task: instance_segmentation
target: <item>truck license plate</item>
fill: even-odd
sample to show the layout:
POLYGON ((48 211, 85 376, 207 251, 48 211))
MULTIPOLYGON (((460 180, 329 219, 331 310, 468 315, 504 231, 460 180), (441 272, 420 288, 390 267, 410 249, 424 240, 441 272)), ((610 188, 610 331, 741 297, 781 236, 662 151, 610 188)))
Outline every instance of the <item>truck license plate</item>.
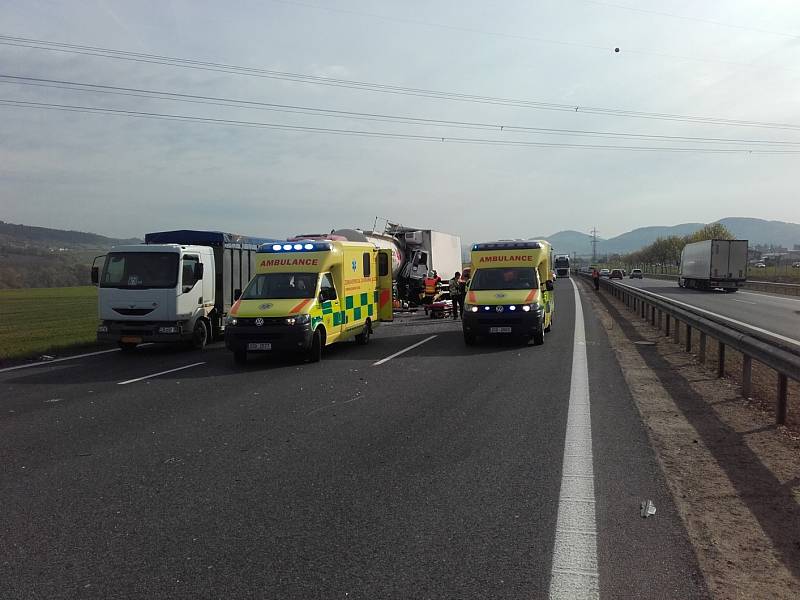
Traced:
POLYGON ((489 333, 490 332, 491 334, 498 333, 511 333, 513 328, 509 327, 490 327, 489 333))
POLYGON ((124 343, 135 343, 137 344, 142 342, 142 338, 141 337, 133 336, 122 336, 120 341, 124 343))
POLYGON ((271 343, 248 343, 247 348, 250 351, 262 351, 271 350, 271 343))

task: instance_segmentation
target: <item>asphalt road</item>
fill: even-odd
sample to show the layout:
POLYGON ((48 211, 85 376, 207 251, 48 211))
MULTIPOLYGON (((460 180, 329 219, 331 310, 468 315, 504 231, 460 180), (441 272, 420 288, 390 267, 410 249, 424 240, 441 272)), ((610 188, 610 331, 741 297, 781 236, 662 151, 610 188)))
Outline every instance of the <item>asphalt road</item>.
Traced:
POLYGON ((142 348, 134 355, 111 353, 0 373, 0 598, 547 598, 555 577, 570 576, 594 583, 603 598, 703 598, 707 596, 694 554, 603 329, 585 306, 585 341, 574 342, 575 310, 572 282, 558 280, 556 319, 543 347, 493 343, 466 348, 457 323, 406 318, 379 329, 369 345, 342 344, 332 347, 319 365, 261 358, 239 368, 219 343, 200 353, 161 347, 142 348), (594 530, 565 530, 564 522, 576 522, 572 501, 593 508, 594 530), (574 455, 572 431, 588 431, 589 457, 574 455), (570 477, 583 477, 593 498, 576 498, 570 477), (638 503, 652 498, 658 514, 642 520, 638 503), (585 353, 587 367, 573 373, 575 352, 585 353), (589 398, 581 399, 581 376, 588 384, 589 398), (424 340, 428 340, 381 364, 376 363, 424 340), (596 565, 580 563, 586 555, 596 557, 596 565), (584 475, 566 473, 577 464, 584 475))
POLYGON ((703 291, 677 287, 677 281, 672 281, 653 279, 626 279, 616 282, 646 290, 748 325, 756 327, 764 331, 782 336, 795 343, 800 349, 800 298, 786 297, 743 290, 730 294, 719 291, 703 291))

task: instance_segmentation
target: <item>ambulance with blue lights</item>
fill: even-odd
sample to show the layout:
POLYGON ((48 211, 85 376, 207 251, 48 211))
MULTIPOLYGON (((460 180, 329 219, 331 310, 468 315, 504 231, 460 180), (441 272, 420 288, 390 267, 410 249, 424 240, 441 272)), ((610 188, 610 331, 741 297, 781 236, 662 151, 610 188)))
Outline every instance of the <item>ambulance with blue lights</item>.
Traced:
POLYGON ((226 347, 232 351, 236 362, 245 364, 249 353, 300 353, 310 362, 320 361, 323 348, 337 342, 353 339, 360 344, 367 344, 378 321, 392 321, 392 258, 390 250, 380 249, 372 243, 343 241, 315 235, 314 239, 295 239, 262 245, 256 256, 256 273, 243 291, 237 293, 237 300, 227 316, 225 335, 226 347))
POLYGON ((551 262, 551 245, 545 241, 502 241, 474 244, 471 251, 471 270, 472 274, 465 301, 462 325, 465 343, 472 346, 479 337, 497 338, 502 337, 514 337, 540 345, 544 343, 545 333, 551 330, 554 310, 554 298, 551 262))

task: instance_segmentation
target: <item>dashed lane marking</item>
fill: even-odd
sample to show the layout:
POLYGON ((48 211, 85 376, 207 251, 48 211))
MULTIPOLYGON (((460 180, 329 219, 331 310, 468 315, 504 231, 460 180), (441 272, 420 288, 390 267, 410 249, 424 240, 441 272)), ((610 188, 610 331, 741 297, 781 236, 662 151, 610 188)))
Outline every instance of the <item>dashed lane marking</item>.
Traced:
POLYGON ((205 361, 203 361, 171 369, 129 380, 118 382, 118 385, 125 385, 152 378, 162 375, 182 370, 201 365, 206 364, 205 361))
POLYGON ((425 343, 437 337, 437 335, 432 335, 420 341, 397 352, 385 358, 373 363, 373 366, 378 366, 383 364, 415 348, 420 346, 425 343))

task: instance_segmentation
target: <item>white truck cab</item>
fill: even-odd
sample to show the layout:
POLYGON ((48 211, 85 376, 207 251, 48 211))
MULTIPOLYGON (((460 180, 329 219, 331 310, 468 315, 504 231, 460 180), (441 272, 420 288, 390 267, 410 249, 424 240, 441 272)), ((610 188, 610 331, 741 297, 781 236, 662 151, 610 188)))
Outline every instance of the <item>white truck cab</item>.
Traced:
POLYGON ((92 267, 92 280, 98 287, 98 311, 101 322, 97 330, 97 340, 117 342, 123 350, 133 350, 138 344, 152 342, 191 342, 196 348, 203 348, 208 342, 221 336, 225 326, 225 318, 233 303, 236 291, 244 286, 255 271, 255 255, 259 244, 271 241, 265 238, 249 238, 232 234, 183 230, 146 234, 145 244, 114 247, 104 258, 103 267, 92 267))

